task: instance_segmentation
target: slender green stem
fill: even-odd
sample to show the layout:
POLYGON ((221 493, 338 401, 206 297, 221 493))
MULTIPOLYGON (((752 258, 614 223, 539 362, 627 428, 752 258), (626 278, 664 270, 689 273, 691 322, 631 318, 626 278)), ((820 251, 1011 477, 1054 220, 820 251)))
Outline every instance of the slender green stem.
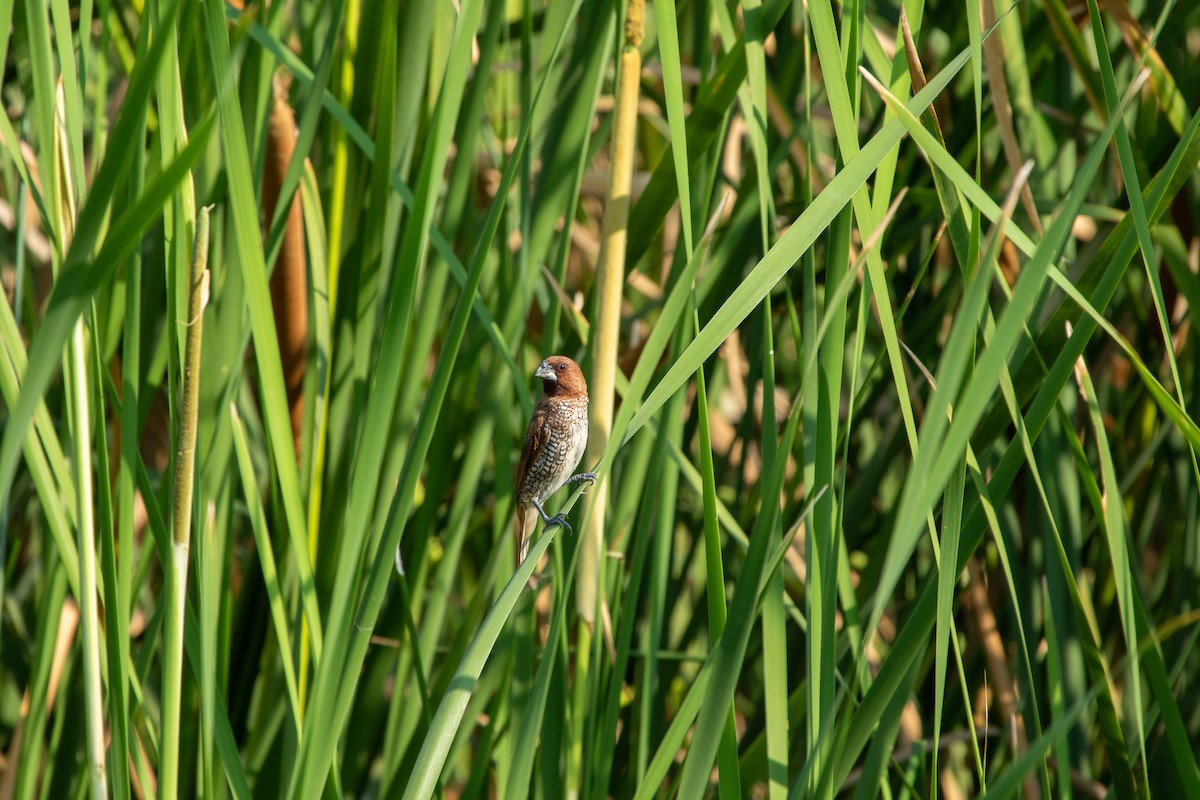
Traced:
POLYGON ((178 321, 186 338, 179 440, 173 489, 171 560, 168 568, 169 602, 164 632, 160 792, 162 798, 173 800, 178 796, 180 718, 182 707, 182 666, 189 552, 192 516, 200 379, 200 353, 204 307, 207 303, 208 285, 207 265, 209 229, 209 208, 205 207, 198 214, 193 254, 187 318, 178 321))
POLYGON ((92 487, 90 406, 84 319, 79 318, 69 350, 71 370, 71 403, 74 427, 74 452, 78 510, 77 543, 80 559, 80 607, 83 644, 88 754, 87 763, 92 798, 107 798, 103 704, 101 682, 99 617, 97 597, 94 505, 92 487))
MULTIPOLYGON (((87 372, 88 352, 85 317, 81 317, 75 321, 68 349, 69 375, 69 401, 73 435, 74 474, 76 484, 77 522, 76 528, 80 578, 78 598, 83 651, 88 781, 93 799, 107 797, 107 786, 101 669, 99 611, 97 582, 96 525, 93 486, 90 385, 87 372)), ((67 102, 64 85, 60 80, 55 97, 54 142, 54 177, 58 181, 57 206, 59 229, 66 249, 73 236, 77 215, 78 183, 73 179, 80 167, 78 162, 71 159, 66 122, 67 102)))

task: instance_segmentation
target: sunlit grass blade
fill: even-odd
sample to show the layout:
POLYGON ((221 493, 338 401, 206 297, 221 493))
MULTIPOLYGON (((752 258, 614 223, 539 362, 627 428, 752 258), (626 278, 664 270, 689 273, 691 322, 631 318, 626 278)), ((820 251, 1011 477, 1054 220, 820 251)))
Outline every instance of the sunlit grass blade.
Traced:
MULTIPOLYGON (((1076 182, 1029 264, 1022 270, 1009 305, 1001 316, 992 340, 977 361, 972 375, 956 405, 953 423, 938 411, 929 416, 922 427, 923 445, 916 457, 911 475, 921 475, 921 480, 908 479, 897 514, 895 533, 877 590, 877 597, 887 597, 894 587, 900 572, 916 544, 920 521, 943 487, 953 468, 954 454, 965 447, 972 428, 985 412, 995 385, 1036 297, 1041 291, 1052 260, 1056 258, 1069 232, 1074 213, 1082 203, 1115 127, 1115 120, 1111 120, 1090 150, 1088 156, 1078 172, 1076 182)), ((958 394, 959 381, 939 370, 939 385, 930 402, 931 409, 947 408, 949 398, 958 394)), ((874 632, 883 612, 882 604, 876 603, 867 631, 874 632)))
MULTIPOLYGON (((749 313, 751 309, 792 266, 846 204, 853 192, 863 185, 890 147, 900 140, 902 126, 894 120, 887 123, 838 174, 777 242, 708 322, 698 336, 676 360, 632 417, 624 433, 626 440, 639 429, 673 391, 679 387, 749 313)), ((935 79, 910 102, 909 109, 917 114, 934 99, 966 62, 969 53, 964 51, 944 68, 935 79)))
POLYGON ((404 797, 408 800, 416 800, 432 796, 434 785, 441 771, 452 740, 482 670, 521 593, 526 590, 528 581, 541 556, 549 546, 558 528, 550 528, 531 546, 526 559, 517 569, 509 580, 467 649, 451 683, 449 690, 440 703, 417 760, 418 769, 410 778, 404 797))

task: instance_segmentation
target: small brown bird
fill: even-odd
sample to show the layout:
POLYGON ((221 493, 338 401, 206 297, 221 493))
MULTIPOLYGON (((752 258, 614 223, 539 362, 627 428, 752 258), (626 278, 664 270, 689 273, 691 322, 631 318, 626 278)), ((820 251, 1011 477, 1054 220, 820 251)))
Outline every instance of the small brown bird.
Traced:
POLYGON ((588 398, 586 381, 578 364, 568 357, 555 355, 545 359, 534 374, 543 381, 544 393, 536 405, 529 423, 515 477, 517 503, 514 526, 517 543, 517 565, 525 560, 533 530, 539 517, 547 525, 561 525, 571 530, 564 514, 548 517, 542 505, 547 498, 565 484, 596 480, 595 473, 588 472, 572 475, 586 448, 588 433, 588 398))

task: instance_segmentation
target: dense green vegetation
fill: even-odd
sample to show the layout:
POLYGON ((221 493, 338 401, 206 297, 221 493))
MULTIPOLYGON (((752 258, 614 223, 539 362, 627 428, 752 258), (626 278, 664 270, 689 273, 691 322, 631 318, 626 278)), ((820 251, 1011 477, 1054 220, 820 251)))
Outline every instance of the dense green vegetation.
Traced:
POLYGON ((0 426, 0 797, 660 797, 1200 797, 1200 464, 1200 353, 1189 310, 1200 305, 1200 9, 1187 2, 950 0, 759 2, 296 0, 228 5, 218 0, 0 0, 4 116, 0 116, 0 426), (591 386, 593 488, 565 490, 549 501, 574 527, 539 529, 529 560, 515 566, 513 465, 539 388, 531 373, 553 352, 579 360, 591 386))

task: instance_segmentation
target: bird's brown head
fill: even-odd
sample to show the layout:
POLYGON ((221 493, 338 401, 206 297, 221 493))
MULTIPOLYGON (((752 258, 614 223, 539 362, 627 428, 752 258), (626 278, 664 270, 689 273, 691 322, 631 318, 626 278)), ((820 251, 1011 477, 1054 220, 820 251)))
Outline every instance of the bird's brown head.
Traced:
POLYGON ((587 385, 582 370, 576 362, 566 356, 556 355, 549 357, 542 362, 535 373, 535 377, 541 378, 546 396, 577 397, 587 397, 587 385))

